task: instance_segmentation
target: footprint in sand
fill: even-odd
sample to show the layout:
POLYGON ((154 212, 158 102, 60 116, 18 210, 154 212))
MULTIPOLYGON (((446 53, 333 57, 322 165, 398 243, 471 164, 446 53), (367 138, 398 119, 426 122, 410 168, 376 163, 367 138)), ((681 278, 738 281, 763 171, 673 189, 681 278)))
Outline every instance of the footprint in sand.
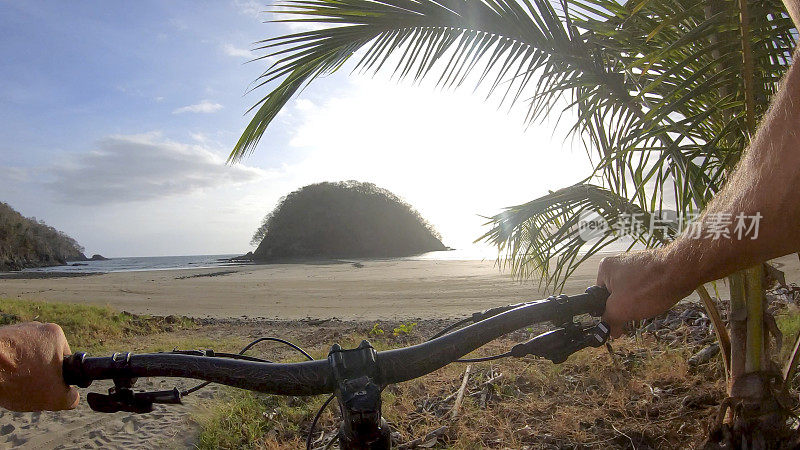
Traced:
MULTIPOLYGON (((116 449, 191 448, 196 429, 189 419, 189 414, 193 406, 206 401, 197 396, 187 397, 187 406, 164 406, 158 405, 152 414, 136 415, 127 413, 103 414, 92 412, 84 401, 76 410, 56 413, 14 413, 0 410, 0 449, 21 446, 40 449, 116 449)), ((160 389, 165 382, 148 383, 144 382, 137 386, 142 390, 160 389)), ((95 392, 102 392, 111 386, 111 382, 98 382, 88 391, 95 392)), ((179 384, 194 385, 194 380, 166 380, 170 387, 179 384)), ((206 391, 212 394, 217 390, 210 388, 206 391)), ((82 391, 84 399, 87 391, 82 391)))
POLYGON ((129 416, 122 419, 124 425, 122 430, 128 433, 132 433, 136 432, 139 428, 139 424, 134 416, 129 416))

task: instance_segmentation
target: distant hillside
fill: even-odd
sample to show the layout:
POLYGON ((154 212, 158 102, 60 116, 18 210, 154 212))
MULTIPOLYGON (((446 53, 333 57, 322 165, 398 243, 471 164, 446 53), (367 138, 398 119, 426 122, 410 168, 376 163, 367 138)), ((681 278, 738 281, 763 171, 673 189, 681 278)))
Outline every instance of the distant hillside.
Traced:
POLYGON ((51 266, 64 264, 68 260, 85 260, 84 249, 72 238, 41 221, 23 216, 6 203, 0 202, 0 271, 17 270, 29 267, 51 266))
POLYGON ((404 256, 445 249, 437 232, 412 207, 390 192, 371 183, 347 182, 327 182, 309 185, 291 193, 281 200, 275 209, 265 217, 262 224, 253 237, 253 244, 260 243, 254 254, 254 259, 265 259, 289 257, 369 257, 404 256))

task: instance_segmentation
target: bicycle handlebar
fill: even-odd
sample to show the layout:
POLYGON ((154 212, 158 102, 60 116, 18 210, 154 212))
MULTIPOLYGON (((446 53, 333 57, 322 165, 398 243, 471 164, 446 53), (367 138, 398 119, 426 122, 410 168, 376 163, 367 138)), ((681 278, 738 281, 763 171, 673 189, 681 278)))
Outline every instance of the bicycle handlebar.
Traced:
MULTIPOLYGON (((85 353, 76 353, 65 358, 63 364, 63 376, 66 384, 88 387, 93 380, 147 377, 176 377, 193 378, 266 393, 285 395, 313 395, 334 392, 335 378, 328 359, 293 363, 271 363, 170 353, 159 353, 135 355, 128 353, 105 357, 87 357, 85 353)), ((592 286, 585 293, 569 297, 563 296, 521 304, 517 307, 427 342, 408 347, 377 353, 378 380, 383 386, 420 377, 444 366, 506 334, 535 323, 550 321, 561 324, 578 315, 587 314, 597 317, 602 316, 609 293, 604 287, 592 286)))

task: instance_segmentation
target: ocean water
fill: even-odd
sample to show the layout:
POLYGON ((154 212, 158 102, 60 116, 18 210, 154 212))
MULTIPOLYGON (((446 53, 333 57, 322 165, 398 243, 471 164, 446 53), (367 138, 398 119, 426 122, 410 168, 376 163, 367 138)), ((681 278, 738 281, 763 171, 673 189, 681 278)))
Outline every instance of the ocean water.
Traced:
MULTIPOLYGON (((67 265, 39 268, 24 269, 24 272, 56 272, 99 273, 136 271, 205 268, 226 267, 240 265, 243 263, 230 263, 225 260, 242 254, 203 255, 171 256, 147 257, 124 257, 114 258, 104 261, 93 261, 71 262, 67 265)), ((495 261, 498 256, 496 248, 487 246, 475 245, 448 251, 438 251, 398 258, 376 258, 380 260, 414 260, 467 261, 495 261)), ((358 261, 369 260, 369 258, 340 258, 349 261, 358 261)))
POLYGON ((62 272, 97 273, 154 270, 183 269, 194 268, 209 268, 236 265, 222 260, 238 256, 236 253, 226 255, 201 255, 179 256, 139 257, 126 257, 114 258, 104 261, 91 261, 69 262, 68 265, 27 269, 23 272, 62 272))
MULTIPOLYGON (((226 254, 222 255, 200 255, 145 257, 124 257, 114 258, 104 261, 89 261, 71 262, 67 265, 48 267, 25 269, 24 272, 56 272, 99 273, 135 271, 204 268, 224 267, 235 265, 241 265, 241 263, 231 263, 224 260, 240 255, 241 254, 226 254)), ((497 257, 496 250, 484 248, 466 248, 456 250, 431 252, 413 256, 385 259, 412 260, 493 260, 497 257)), ((341 258, 345 260, 363 260, 363 258, 341 258)))

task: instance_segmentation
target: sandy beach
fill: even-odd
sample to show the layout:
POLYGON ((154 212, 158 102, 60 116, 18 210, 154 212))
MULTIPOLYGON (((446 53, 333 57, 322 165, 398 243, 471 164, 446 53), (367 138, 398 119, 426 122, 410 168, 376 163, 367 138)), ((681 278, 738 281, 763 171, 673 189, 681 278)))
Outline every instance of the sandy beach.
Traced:
MULTIPOLYGON (((80 276, 5 275, 0 280, 0 297, 107 305, 116 309, 140 314, 227 318, 276 319, 280 321, 223 321, 169 338, 167 334, 124 343, 134 349, 146 342, 201 335, 221 343, 232 338, 245 341, 263 334, 275 334, 312 346, 326 345, 353 331, 365 334, 373 320, 452 319, 494 306, 541 298, 546 295, 538 291, 536 279, 521 283, 489 261, 366 260, 335 263, 279 264, 198 269, 125 272, 80 276), (296 321, 306 318, 337 318, 349 322, 333 321, 321 326, 296 321)), ((188 407, 160 408, 149 416, 120 413, 102 417, 90 411, 84 401, 76 411, 61 413, 13 413, 0 410, 0 446, 20 446, 34 448, 182 448, 191 447, 199 429, 191 420, 191 412, 208 405, 219 391, 212 389, 188 400, 188 407)), ((600 257, 596 257, 574 274, 564 289, 565 294, 578 293, 593 284, 600 257)), ((786 272, 789 283, 800 280, 800 265, 795 254, 773 262, 786 272)), ((162 389, 191 384, 188 380, 144 379, 141 387, 162 389)), ((110 383, 98 383, 81 393, 102 391, 110 383)), ((720 296, 727 297, 726 286, 718 285, 720 296)))
MULTIPOLYGON (((173 314, 197 317, 243 317, 293 320, 307 317, 355 319, 438 318, 456 317, 495 306, 540 298, 543 294, 539 292, 535 281, 520 282, 513 280, 509 273, 499 270, 494 261, 365 260, 357 263, 279 264, 201 269, 122 272, 76 277, 33 279, 0 279, 0 297, 107 305, 117 309, 139 314, 166 315, 173 314)), ((567 284, 564 293, 578 293, 594 283, 597 258, 574 275, 567 284)))
MULTIPOLYGON (((163 315, 175 314, 196 317, 238 317, 293 320, 305 318, 339 318, 345 320, 384 320, 414 318, 447 318, 458 317, 494 306, 543 298, 536 280, 514 281, 507 271, 501 271, 493 261, 367 260, 356 262, 306 264, 278 264, 200 269, 122 272, 76 277, 32 279, 0 279, 0 297, 107 305, 119 310, 140 314, 163 315)), ((568 294, 580 293, 594 283, 600 256, 591 259, 572 275, 563 291, 568 294)), ((791 282, 800 279, 800 265, 795 255, 776 260, 791 282)), ((720 289, 721 297, 727 297, 727 289, 720 289)))

